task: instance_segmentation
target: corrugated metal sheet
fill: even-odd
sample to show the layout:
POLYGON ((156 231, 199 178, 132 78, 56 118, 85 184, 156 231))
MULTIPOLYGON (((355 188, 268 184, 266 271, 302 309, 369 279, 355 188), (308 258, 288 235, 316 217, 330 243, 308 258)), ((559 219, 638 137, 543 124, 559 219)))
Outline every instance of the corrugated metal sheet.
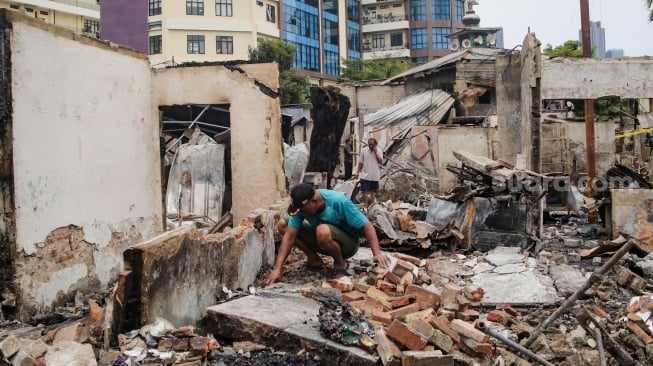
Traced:
POLYGON ((490 48, 471 48, 464 50, 458 51, 442 57, 404 72, 386 80, 384 84, 395 82, 411 77, 420 77, 435 72, 439 69, 450 64, 455 63, 461 60, 467 60, 490 61, 494 62, 496 55, 505 51, 504 49, 490 48))
POLYGON ((440 122, 452 106, 455 100, 446 92, 438 89, 434 89, 418 93, 403 99, 393 105, 364 116, 364 122, 366 127, 375 128, 379 128, 391 126, 398 127, 403 130, 404 128, 415 125, 432 125, 440 122))

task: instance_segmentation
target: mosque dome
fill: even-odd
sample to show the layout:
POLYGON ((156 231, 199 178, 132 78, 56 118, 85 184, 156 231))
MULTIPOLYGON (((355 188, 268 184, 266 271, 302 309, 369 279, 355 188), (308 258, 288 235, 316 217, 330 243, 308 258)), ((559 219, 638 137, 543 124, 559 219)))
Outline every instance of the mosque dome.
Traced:
POLYGON ((468 28, 474 27, 478 27, 480 23, 480 16, 479 16, 473 11, 468 11, 465 16, 463 16, 461 20, 464 26, 468 28))

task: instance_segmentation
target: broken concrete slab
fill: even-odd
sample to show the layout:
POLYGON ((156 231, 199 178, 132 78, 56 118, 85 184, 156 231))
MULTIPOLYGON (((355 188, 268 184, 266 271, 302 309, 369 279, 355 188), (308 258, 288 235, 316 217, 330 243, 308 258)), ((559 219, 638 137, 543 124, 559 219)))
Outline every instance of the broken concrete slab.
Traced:
POLYGON ((584 285, 587 280, 581 271, 571 266, 564 264, 553 266, 549 268, 549 273, 552 278, 560 296, 566 297, 571 295, 584 285))
POLYGON ((319 356, 328 364, 367 365, 371 366, 376 364, 379 358, 376 354, 371 354, 362 349, 354 347, 348 347, 325 338, 319 331, 318 314, 321 304, 314 300, 303 297, 298 293, 286 293, 267 291, 261 291, 255 296, 248 296, 206 308, 200 324, 204 330, 214 335, 234 339, 251 339, 279 349, 295 351, 303 349, 319 356))
POLYGON ((486 261, 498 267, 493 270, 476 274, 470 281, 484 289, 484 295, 480 304, 510 303, 527 304, 552 304, 559 300, 551 278, 542 274, 531 265, 520 252, 520 248, 512 247, 497 247, 487 254, 486 261))

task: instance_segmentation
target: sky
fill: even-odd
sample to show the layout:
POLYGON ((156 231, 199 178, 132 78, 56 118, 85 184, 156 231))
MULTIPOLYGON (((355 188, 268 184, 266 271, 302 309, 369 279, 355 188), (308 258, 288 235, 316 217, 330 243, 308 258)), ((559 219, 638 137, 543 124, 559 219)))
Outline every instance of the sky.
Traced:
MULTIPOLYGON (((517 45, 521 45, 525 36, 530 29, 540 41, 543 49, 548 44, 555 46, 561 45, 568 40, 578 40, 580 27, 580 0, 477 0, 479 4, 473 8, 481 19, 480 27, 503 27, 504 37, 504 48, 511 49, 517 45)), ((600 21, 605 33, 606 50, 613 49, 623 49, 625 56, 633 57, 640 56, 653 56, 653 23, 648 21, 648 12, 645 5, 645 0, 589 0, 590 20, 595 21, 600 21)))

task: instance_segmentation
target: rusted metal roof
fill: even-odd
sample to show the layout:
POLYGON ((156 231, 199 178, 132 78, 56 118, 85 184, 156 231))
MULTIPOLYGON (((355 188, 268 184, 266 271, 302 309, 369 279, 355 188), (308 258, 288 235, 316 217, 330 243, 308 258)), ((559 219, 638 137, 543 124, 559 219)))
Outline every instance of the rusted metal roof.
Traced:
POLYGON ((490 48, 471 48, 452 53, 406 71, 390 78, 386 80, 383 84, 388 84, 400 81, 410 77, 416 78, 439 72, 437 70, 462 60, 475 60, 483 62, 483 61, 496 60, 496 55, 505 51, 504 49, 490 48))
POLYGON ((433 125, 439 123, 448 112, 454 102, 454 98, 450 96, 447 92, 437 89, 433 89, 417 93, 407 97, 390 106, 364 116, 364 120, 365 126, 376 127, 381 127, 394 126, 402 128, 414 125, 433 125))

